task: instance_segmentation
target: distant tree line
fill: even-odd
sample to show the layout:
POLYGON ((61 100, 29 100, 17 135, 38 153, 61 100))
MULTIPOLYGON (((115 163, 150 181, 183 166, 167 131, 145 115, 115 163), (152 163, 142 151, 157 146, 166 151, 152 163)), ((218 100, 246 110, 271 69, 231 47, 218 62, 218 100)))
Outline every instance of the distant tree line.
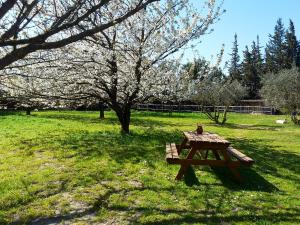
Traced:
POLYGON ((274 29, 274 33, 269 35, 269 40, 264 49, 264 55, 263 52, 263 48, 260 44, 259 37, 258 35, 256 40, 252 42, 251 46, 246 46, 243 52, 242 61, 239 54, 238 47, 237 34, 234 35, 234 40, 231 54, 231 58, 228 64, 229 79, 238 81, 247 88, 247 94, 246 98, 251 99, 257 99, 261 98, 260 90, 261 90, 263 83, 263 79, 265 79, 268 74, 277 74, 283 70, 290 69, 293 67, 300 67, 300 40, 297 40, 294 23, 291 19, 289 22, 289 27, 286 29, 283 24, 282 19, 278 19, 274 29))
POLYGON ((242 99, 263 99, 271 106, 283 112, 290 113, 292 121, 296 124, 300 124, 299 112, 300 108, 300 40, 297 40, 294 23, 290 19, 289 26, 286 30, 283 24, 282 19, 278 19, 274 29, 274 33, 269 35, 269 39, 264 49, 260 44, 259 35, 252 43, 250 47, 246 45, 242 58, 239 54, 238 38, 236 33, 234 36, 233 46, 230 55, 230 60, 226 63, 228 70, 227 76, 220 67, 220 63, 224 52, 222 48, 215 65, 203 58, 197 58, 192 62, 188 62, 182 66, 181 77, 180 82, 186 83, 181 86, 180 96, 185 96, 186 99, 202 105, 211 106, 206 113, 210 119, 219 124, 224 124, 227 120, 227 113, 229 106, 236 103, 242 99), (226 106, 220 111, 219 105, 226 106))

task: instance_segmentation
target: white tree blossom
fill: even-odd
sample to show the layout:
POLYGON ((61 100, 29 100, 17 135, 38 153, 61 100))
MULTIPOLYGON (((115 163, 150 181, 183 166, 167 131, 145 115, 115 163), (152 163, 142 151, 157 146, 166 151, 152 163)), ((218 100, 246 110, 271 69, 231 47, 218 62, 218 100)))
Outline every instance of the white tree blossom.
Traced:
POLYGON ((86 37, 93 35, 117 24, 121 22, 145 7, 150 3, 158 1, 159 0, 66 0, 0 0, 0 70, 23 58, 29 54, 38 50, 45 49, 53 49, 62 47, 74 42, 81 40, 86 37))
MULTIPOLYGON (((41 79, 45 78, 58 81, 52 87, 52 96, 58 95, 67 98, 95 98, 109 105, 116 113, 121 124, 122 129, 125 133, 129 133, 130 115, 131 108, 135 103, 145 101, 151 97, 158 96, 167 89, 173 93, 181 89, 178 85, 179 79, 175 68, 170 69, 168 62, 172 54, 185 47, 193 41, 210 32, 209 26, 217 20, 222 12, 220 7, 214 0, 206 1, 201 11, 197 9, 187 0, 165 0, 150 4, 124 21, 90 36, 83 41, 72 44, 56 51, 55 56, 59 56, 59 60, 53 61, 48 68, 35 69, 34 75, 41 79)), ((88 17, 86 24, 82 24, 82 29, 86 29, 87 24, 97 24, 102 21, 102 17, 88 17)), ((106 8, 107 21, 114 20, 117 10, 113 8, 106 8)))
MULTIPOLYGON (((88 95, 97 97, 108 104, 116 113, 122 126, 122 130, 127 133, 129 132, 130 115, 130 110, 133 105, 138 102, 144 101, 155 95, 155 91, 161 91, 161 84, 164 84, 171 77, 167 73, 163 74, 163 71, 159 71, 166 59, 192 41, 197 39, 209 31, 209 26, 217 20, 221 13, 220 8, 214 1, 209 1, 205 3, 205 15, 201 15, 187 0, 169 0, 159 2, 149 5, 125 21, 100 33, 69 49, 71 59, 67 59, 68 66, 72 64, 72 68, 64 75, 71 78, 77 87, 78 94, 88 95)), ((176 79, 172 78, 169 85, 172 85, 176 79)))

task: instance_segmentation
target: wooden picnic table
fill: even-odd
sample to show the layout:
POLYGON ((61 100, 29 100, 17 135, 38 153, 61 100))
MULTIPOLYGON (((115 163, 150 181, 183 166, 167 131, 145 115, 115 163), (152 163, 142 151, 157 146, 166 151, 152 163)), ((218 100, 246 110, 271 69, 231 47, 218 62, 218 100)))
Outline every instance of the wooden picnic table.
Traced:
POLYGON ((167 154, 166 159, 168 163, 173 164, 180 164, 181 166, 176 178, 178 180, 182 179, 189 165, 207 165, 213 167, 218 166, 225 167, 229 168, 232 173, 237 180, 240 181, 242 180, 238 169, 241 165, 250 166, 255 162, 251 158, 245 155, 231 146, 230 142, 216 134, 207 132, 200 134, 194 131, 189 131, 187 132, 183 132, 184 138, 180 145, 173 144, 175 143, 165 145, 167 154), (183 149, 187 149, 189 150, 186 158, 179 157, 181 154, 183 149), (209 150, 213 153, 214 159, 208 159, 209 150), (199 159, 193 159, 197 155, 199 159))

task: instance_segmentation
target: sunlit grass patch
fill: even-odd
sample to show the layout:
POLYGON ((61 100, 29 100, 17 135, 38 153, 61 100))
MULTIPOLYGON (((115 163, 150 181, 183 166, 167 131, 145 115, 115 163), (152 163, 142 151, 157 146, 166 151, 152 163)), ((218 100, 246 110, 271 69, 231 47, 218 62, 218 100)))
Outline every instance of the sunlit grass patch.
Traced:
POLYGON ((190 113, 173 113, 170 117, 169 113, 134 112, 132 118, 131 135, 121 135, 116 117, 112 112, 106 112, 106 120, 98 120, 98 112, 73 112, 67 111, 59 112, 52 111, 48 112, 34 112, 31 117, 18 113, 0 115, 0 225, 12 222, 26 223, 34 221, 39 224, 53 221, 59 223, 65 221, 80 223, 113 222, 120 224, 134 223, 139 224, 261 224, 300 224, 300 200, 299 196, 300 184, 300 128, 290 124, 279 125, 274 122, 283 116, 274 116, 230 114, 228 124, 224 126, 219 126, 212 123, 202 114, 190 113), (214 169, 207 167, 196 167, 189 172, 184 181, 174 181, 179 168, 179 165, 168 165, 165 161, 165 142, 181 143, 183 131, 196 129, 196 123, 202 123, 206 131, 215 132, 226 138, 236 147, 256 161, 252 169, 244 168, 240 171, 246 182, 242 185, 234 181, 230 172, 223 169, 214 169))

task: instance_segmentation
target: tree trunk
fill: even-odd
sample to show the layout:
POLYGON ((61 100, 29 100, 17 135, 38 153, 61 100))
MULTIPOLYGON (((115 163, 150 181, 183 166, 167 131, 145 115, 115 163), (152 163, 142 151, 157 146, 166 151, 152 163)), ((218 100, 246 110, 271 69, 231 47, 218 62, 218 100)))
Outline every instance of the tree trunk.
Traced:
POLYGON ((173 109, 173 105, 169 105, 168 116, 171 117, 172 115, 173 109))
POLYGON ((300 119, 298 119, 297 114, 297 112, 295 111, 291 113, 291 120, 295 123, 293 124, 300 125, 300 119))
POLYGON ((31 115, 31 110, 32 109, 28 108, 26 110, 26 115, 31 115))
POLYGON ((221 124, 224 125, 225 124, 227 120, 227 116, 228 108, 229 107, 225 106, 223 114, 223 118, 221 124))
POLYGON ((129 129, 131 113, 131 110, 129 106, 126 106, 117 110, 115 110, 118 118, 121 125, 121 133, 125 134, 129 134, 130 130, 129 129))
POLYGON ((215 106, 214 108, 214 120, 216 124, 220 124, 219 117, 220 117, 220 113, 218 107, 217 110, 215 106))
POLYGON ((100 114, 99 115, 99 119, 104 119, 105 117, 104 109, 104 105, 103 102, 99 102, 99 108, 100 114))

